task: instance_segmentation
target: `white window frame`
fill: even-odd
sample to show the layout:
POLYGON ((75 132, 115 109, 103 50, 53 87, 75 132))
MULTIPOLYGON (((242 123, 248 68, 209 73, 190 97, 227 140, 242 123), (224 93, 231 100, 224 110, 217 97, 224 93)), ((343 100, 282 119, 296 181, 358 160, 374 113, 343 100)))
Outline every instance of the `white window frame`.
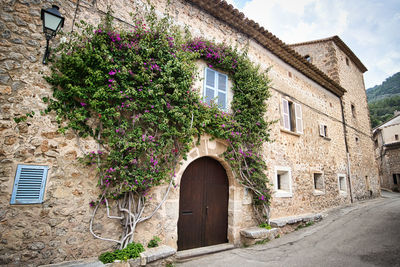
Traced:
POLYGON ((292 180, 291 169, 290 167, 280 166, 275 166, 274 179, 274 197, 291 197, 293 196, 292 187, 292 180), (287 172, 288 176, 288 178, 289 190, 286 190, 278 189, 278 183, 277 179, 279 171, 280 172, 287 172))
POLYGON ((313 190, 313 194, 316 195, 321 195, 325 194, 325 178, 323 173, 318 171, 316 171, 312 173, 313 190), (315 186, 315 174, 317 174, 321 175, 322 183, 322 187, 324 188, 320 189, 316 189, 315 186))
POLYGON ((282 125, 285 130, 298 133, 299 134, 303 134, 304 130, 303 126, 302 113, 302 109, 301 105, 292 101, 290 101, 284 98, 283 97, 281 102, 282 108, 281 107, 282 112, 282 125), (292 109, 290 109, 290 107, 289 103, 292 103, 292 109), (293 120, 290 118, 292 117, 291 112, 294 116, 293 120), (295 128, 295 131, 294 131, 290 128, 295 128), (295 125, 292 125, 292 121, 293 121, 294 124, 295 125))
MULTIPOLYGON (((214 91, 214 97, 212 100, 218 99, 218 94, 219 92, 224 93, 225 93, 225 107, 219 107, 221 110, 228 111, 228 98, 229 88, 228 84, 229 80, 228 79, 228 75, 225 74, 205 66, 204 71, 204 77, 203 90, 203 94, 202 96, 204 101, 206 102, 206 97, 207 87, 208 87, 214 91), (209 70, 215 72, 214 81, 214 88, 211 88, 211 87, 207 85, 207 71, 209 70), (221 75, 225 77, 225 87, 226 85, 225 91, 219 89, 219 83, 218 79, 219 75, 221 75)), ((218 106, 218 100, 216 102, 218 106)))
POLYGON ((327 125, 323 123, 319 124, 319 133, 321 137, 328 138, 327 127, 327 125))
POLYGON ((347 183, 347 175, 345 174, 339 174, 337 175, 338 179, 338 188, 339 194, 344 196, 347 195, 348 188, 347 183), (341 190, 340 183, 340 178, 343 177, 344 181, 345 190, 341 190))

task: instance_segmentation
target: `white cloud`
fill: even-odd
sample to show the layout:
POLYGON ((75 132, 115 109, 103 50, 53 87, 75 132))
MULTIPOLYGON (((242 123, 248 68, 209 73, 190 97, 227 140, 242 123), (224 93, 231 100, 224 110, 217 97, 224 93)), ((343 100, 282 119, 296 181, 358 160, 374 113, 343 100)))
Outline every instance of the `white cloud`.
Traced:
POLYGON ((225 0, 227 3, 233 5, 236 9, 237 7, 237 6, 234 0, 225 0))

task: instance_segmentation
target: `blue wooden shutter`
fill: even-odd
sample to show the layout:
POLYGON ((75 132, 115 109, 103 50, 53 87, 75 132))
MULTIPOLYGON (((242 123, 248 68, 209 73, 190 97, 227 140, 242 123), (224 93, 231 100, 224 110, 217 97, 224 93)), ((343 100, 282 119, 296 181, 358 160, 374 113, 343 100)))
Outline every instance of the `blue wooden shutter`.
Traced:
POLYGON ((18 165, 16 173, 12 195, 11 200, 11 204, 34 204, 43 202, 43 198, 47 175, 48 170, 48 166, 21 165, 18 165))

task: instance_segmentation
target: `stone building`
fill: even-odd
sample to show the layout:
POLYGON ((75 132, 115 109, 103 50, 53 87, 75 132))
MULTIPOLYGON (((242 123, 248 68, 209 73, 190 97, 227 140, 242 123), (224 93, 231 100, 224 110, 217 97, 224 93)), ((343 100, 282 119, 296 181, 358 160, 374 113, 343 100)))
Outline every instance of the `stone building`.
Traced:
MULTIPOLYGON (((378 169, 375 163, 363 76, 366 68, 348 47, 337 36, 327 39, 292 45, 288 45, 222 0, 173 0, 169 7, 170 13, 177 25, 187 25, 193 36, 202 37, 242 48, 249 44, 248 56, 264 69, 271 67, 269 74, 272 80, 271 95, 268 105, 268 119, 279 121, 270 129, 273 142, 264 144, 267 173, 274 191, 271 206, 271 218, 313 213, 380 194, 378 169)), ((87 203, 98 195, 96 172, 90 168, 85 168, 76 160, 86 152, 93 150, 94 144, 90 138, 78 141, 72 132, 62 135, 58 133, 54 115, 39 116, 45 106, 41 99, 52 91, 41 75, 50 71, 41 62, 45 44, 40 17, 40 9, 51 5, 54 1, 18 0, 4 0, 1 5, 0 22, 0 110, 0 222, 0 264, 42 264, 98 256, 100 252, 109 250, 115 245, 94 238, 89 231, 89 222, 93 211, 87 203), (30 176, 32 172, 43 178, 43 193, 39 195, 36 204, 16 205, 13 190, 22 174, 30 176), (17 125, 13 118, 34 110, 36 115, 17 125)), ((220 155, 226 148, 226 143, 203 135, 200 144, 190 151, 187 159, 177 166, 175 183, 179 186, 171 191, 166 201, 153 218, 137 227, 137 241, 146 244, 154 236, 159 236, 164 244, 178 248, 179 233, 186 229, 179 229, 178 221, 184 211, 180 209, 181 183, 194 166, 203 169, 212 166, 223 182, 227 195, 224 241, 240 245, 240 229, 255 225, 251 195, 238 182, 229 166, 220 155)), ((64 31, 73 31, 73 22, 82 19, 93 24, 99 23, 110 4, 122 26, 129 27, 130 13, 143 6, 142 1, 100 0, 57 0, 61 13, 66 17, 64 31)), ((105 220, 105 223, 94 223, 94 231, 108 237, 115 236, 120 225, 116 220, 105 220)), ((157 187, 152 193, 153 203, 160 201, 167 186, 157 187)), ((152 3, 161 14, 166 8, 167 0, 153 0, 152 3)), ((97 220, 106 219, 106 214, 99 214, 97 220)), ((199 67, 200 77, 205 70, 199 67)))
POLYGON ((373 137, 375 148, 375 154, 378 164, 381 180, 381 187, 384 188, 396 191, 399 191, 400 177, 400 112, 395 112, 395 116, 393 118, 379 126, 373 129, 373 137))

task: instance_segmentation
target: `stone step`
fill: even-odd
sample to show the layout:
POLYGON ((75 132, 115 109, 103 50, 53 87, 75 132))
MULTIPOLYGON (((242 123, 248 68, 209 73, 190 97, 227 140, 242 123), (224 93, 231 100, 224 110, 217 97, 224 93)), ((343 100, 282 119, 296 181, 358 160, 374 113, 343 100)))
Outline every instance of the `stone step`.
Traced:
POLYGON ((171 247, 163 245, 163 246, 148 249, 140 254, 140 257, 135 259, 130 259, 127 261, 117 261, 108 264, 104 264, 95 258, 88 259, 84 260, 71 261, 58 263, 56 264, 44 265, 41 267, 121 267, 144 266, 149 263, 162 259, 166 258, 175 254, 176 250, 171 247))
POLYGON ((196 248, 187 250, 179 251, 176 254, 176 258, 178 262, 182 262, 183 261, 191 258, 200 256, 219 252, 232 249, 235 247, 233 244, 226 243, 224 244, 220 244, 211 246, 196 248))
POLYGON ((86 259, 73 261, 60 262, 60 263, 44 265, 39 265, 42 267, 102 267, 107 266, 100 261, 96 258, 88 258, 90 259, 86 259))
POLYGON ((177 252, 174 248, 164 245, 163 246, 152 248, 145 251, 140 254, 140 262, 142 266, 143 266, 151 262, 153 262, 157 260, 166 258, 175 254, 177 252))
POLYGON ((256 242, 268 239, 271 240, 276 238, 279 234, 279 229, 277 228, 267 229, 259 227, 253 227, 245 229, 244 229, 240 231, 242 238, 242 243, 247 246, 256 244, 256 242))
POLYGON ((306 214, 295 216, 285 217, 281 218, 273 219, 270 220, 270 225, 274 227, 282 227, 288 224, 293 224, 301 222, 313 222, 322 220, 322 214, 318 213, 316 214, 306 214))

